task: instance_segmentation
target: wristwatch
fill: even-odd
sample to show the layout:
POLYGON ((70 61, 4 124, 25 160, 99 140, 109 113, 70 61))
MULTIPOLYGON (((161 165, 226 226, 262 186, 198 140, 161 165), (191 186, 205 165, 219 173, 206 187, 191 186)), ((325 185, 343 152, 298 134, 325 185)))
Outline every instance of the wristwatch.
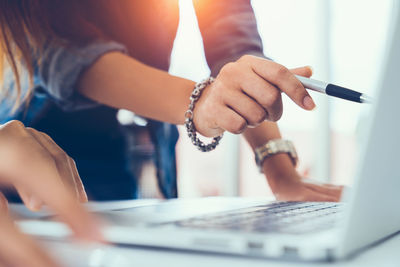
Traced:
POLYGON ((255 157, 256 163, 259 168, 260 172, 262 172, 262 165, 265 159, 276 154, 281 153, 287 153, 290 157, 295 167, 297 164, 298 158, 296 150, 292 142, 288 140, 279 139, 275 139, 269 141, 263 145, 255 149, 255 157))

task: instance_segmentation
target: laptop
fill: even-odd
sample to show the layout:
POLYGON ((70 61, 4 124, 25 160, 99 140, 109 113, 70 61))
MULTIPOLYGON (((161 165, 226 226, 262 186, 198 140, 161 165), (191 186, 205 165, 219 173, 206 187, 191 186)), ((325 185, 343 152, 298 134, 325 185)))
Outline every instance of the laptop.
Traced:
MULTIPOLYGON (((400 96, 400 19, 397 4, 385 56, 378 96, 374 100, 373 109, 360 163, 352 192, 345 192, 343 203, 297 202, 279 202, 260 200, 228 199, 229 205, 223 205, 216 210, 218 199, 208 199, 200 200, 201 206, 189 201, 182 205, 175 201, 170 201, 130 206, 117 205, 104 210, 98 211, 111 221, 104 231, 106 239, 110 242, 116 244, 228 254, 246 256, 308 261, 328 261, 344 259, 400 231, 400 171, 397 165, 400 159, 400 125, 398 116, 400 96)), ((65 238, 70 232, 60 223, 39 219, 19 220, 19 226, 23 231, 44 238, 65 238)))

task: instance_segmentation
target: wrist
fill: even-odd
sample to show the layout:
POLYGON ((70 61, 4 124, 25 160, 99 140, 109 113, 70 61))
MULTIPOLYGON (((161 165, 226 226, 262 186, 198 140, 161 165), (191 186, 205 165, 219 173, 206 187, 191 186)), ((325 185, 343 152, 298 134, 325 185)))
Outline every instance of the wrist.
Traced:
POLYGON ((272 191, 275 192, 279 191, 282 186, 286 186, 288 182, 297 182, 300 178, 300 177, 289 155, 287 154, 277 154, 270 157, 266 158, 262 164, 262 170, 266 177, 269 185, 272 191))
POLYGON ((194 110, 196 102, 198 101, 201 95, 203 90, 208 86, 214 82, 214 77, 210 77, 196 84, 194 89, 190 97, 190 103, 186 112, 185 113, 185 125, 188 135, 192 142, 200 151, 204 152, 208 152, 214 150, 219 143, 222 138, 222 134, 213 138, 212 142, 208 144, 203 143, 198 137, 196 128, 193 120, 194 118, 194 110))
POLYGON ((258 147, 254 150, 256 162, 260 169, 261 172, 262 170, 262 165, 265 160, 267 158, 277 154, 286 154, 291 157, 290 158, 292 162, 292 163, 295 167, 297 164, 298 158, 296 150, 292 142, 287 140, 285 140, 278 138, 280 139, 276 139, 270 140, 266 143, 258 147))

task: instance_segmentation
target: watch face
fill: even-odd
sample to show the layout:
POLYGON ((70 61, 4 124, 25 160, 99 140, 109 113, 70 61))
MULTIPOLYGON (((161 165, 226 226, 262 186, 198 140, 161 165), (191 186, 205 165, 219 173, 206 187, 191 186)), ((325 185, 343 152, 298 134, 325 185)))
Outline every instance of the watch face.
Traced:
POLYGON ((292 142, 287 140, 283 140, 279 139, 280 140, 271 140, 267 143, 255 149, 255 159, 258 166, 261 170, 262 166, 261 165, 266 158, 273 155, 280 153, 287 153, 290 157, 294 165, 296 166, 298 157, 297 158, 297 153, 294 146, 292 142))

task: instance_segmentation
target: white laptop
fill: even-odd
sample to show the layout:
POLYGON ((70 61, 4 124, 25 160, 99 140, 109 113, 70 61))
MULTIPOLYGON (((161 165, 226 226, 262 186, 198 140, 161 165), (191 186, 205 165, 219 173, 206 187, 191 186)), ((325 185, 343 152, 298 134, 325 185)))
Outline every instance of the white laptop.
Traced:
MULTIPOLYGON (((113 207, 109 206, 104 214, 111 219, 111 223, 105 230, 106 239, 112 243, 118 244, 241 255, 253 257, 279 258, 295 260, 318 261, 343 259, 400 231, 400 171, 398 167, 400 156, 400 123, 399 119, 400 109, 399 105, 400 95, 400 21, 397 5, 382 72, 379 94, 374 100, 373 113, 363 152, 352 192, 345 195, 345 203, 283 202, 235 200, 216 209, 217 199, 206 199, 202 201, 177 203, 180 201, 153 203, 136 207, 119 205, 113 207)), ((63 238, 69 234, 66 227, 59 223, 42 220, 20 220, 19 225, 24 231, 45 238, 63 238)))

